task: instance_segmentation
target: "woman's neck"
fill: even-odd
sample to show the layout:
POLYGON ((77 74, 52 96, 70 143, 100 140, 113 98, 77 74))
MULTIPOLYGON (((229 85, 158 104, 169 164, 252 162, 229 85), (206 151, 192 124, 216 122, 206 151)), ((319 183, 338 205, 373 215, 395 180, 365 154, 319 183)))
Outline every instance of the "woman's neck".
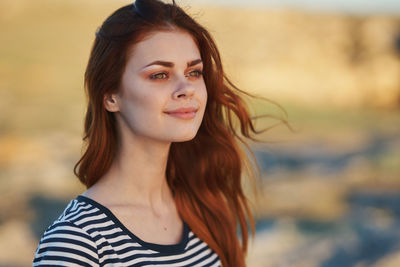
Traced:
POLYGON ((170 143, 160 142, 138 138, 130 138, 129 142, 123 139, 120 146, 116 157, 109 171, 95 184, 84 193, 84 195, 100 201, 106 205, 133 205, 151 209, 156 213, 162 213, 173 201, 173 197, 166 180, 166 167, 169 153, 170 143))

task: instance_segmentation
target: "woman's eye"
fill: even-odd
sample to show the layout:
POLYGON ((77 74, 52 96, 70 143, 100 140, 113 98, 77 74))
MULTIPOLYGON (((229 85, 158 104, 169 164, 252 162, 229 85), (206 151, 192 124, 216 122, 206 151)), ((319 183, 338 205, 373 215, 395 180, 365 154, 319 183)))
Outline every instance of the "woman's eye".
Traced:
POLYGON ((150 77, 150 79, 164 79, 168 78, 168 74, 164 72, 160 73, 152 74, 150 77))
POLYGON ((189 71, 188 76, 193 77, 199 77, 203 75, 203 72, 200 70, 195 70, 190 72, 189 71))

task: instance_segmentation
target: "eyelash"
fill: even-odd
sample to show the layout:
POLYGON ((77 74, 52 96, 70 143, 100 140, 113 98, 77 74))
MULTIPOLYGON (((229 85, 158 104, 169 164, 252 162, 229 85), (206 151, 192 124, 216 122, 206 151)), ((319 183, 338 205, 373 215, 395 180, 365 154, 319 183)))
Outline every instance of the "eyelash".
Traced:
MULTIPOLYGON (((153 74, 152 74, 148 77, 152 80, 162 80, 168 78, 169 73, 167 72, 161 72, 153 74), (156 77, 160 75, 163 75, 163 78, 158 78, 156 77)), ((188 73, 188 76, 191 77, 199 78, 203 75, 203 71, 199 69, 195 70, 194 70, 188 73), (191 76, 192 73, 196 73, 196 75, 195 76, 191 76)))

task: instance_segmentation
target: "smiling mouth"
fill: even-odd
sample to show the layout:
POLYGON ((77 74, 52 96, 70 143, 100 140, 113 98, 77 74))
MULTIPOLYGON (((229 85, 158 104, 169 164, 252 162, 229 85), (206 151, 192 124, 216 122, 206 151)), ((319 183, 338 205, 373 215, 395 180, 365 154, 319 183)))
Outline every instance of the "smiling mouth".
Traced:
POLYGON ((192 119, 196 116, 197 110, 195 109, 180 109, 182 110, 178 110, 166 112, 164 112, 168 115, 172 116, 176 118, 185 119, 192 119))

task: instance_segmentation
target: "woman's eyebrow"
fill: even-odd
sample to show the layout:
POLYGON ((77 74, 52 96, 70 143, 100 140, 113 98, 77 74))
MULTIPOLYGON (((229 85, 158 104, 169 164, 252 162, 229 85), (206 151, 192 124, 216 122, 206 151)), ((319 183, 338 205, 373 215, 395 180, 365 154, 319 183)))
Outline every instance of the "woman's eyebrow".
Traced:
POLYGON ((201 59, 198 59, 194 60, 190 62, 187 63, 187 67, 190 67, 198 64, 202 62, 202 60, 201 59))
POLYGON ((143 67, 144 68, 154 65, 159 65, 167 67, 173 67, 174 65, 174 63, 166 61, 163 61, 157 60, 155 61, 154 61, 150 63, 143 67))
MULTIPOLYGON (((171 68, 172 67, 175 65, 173 62, 157 60, 150 63, 143 67, 144 68, 154 65, 159 65, 171 68)), ((190 67, 198 64, 202 62, 202 60, 201 59, 197 59, 192 61, 191 61, 187 63, 187 67, 190 67)))

